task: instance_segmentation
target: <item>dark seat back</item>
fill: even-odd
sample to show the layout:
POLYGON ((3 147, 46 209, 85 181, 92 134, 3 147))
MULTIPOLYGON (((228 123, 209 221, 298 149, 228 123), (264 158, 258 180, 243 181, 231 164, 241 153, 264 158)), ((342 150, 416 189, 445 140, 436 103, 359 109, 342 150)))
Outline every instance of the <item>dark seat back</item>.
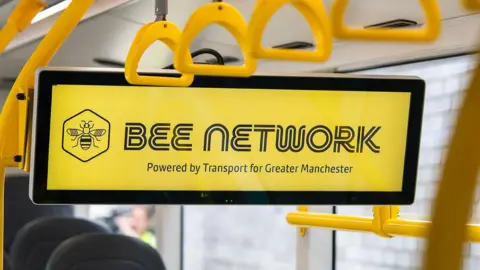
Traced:
POLYGON ((8 254, 4 253, 3 256, 3 270, 11 270, 9 256, 8 254))
POLYGON ((105 270, 109 269, 114 270, 164 270, 166 269, 162 259, 158 252, 147 244, 135 238, 117 234, 86 234, 73 237, 62 243, 53 253, 47 265, 47 270, 105 270))
POLYGON ((28 223, 18 232, 11 249, 9 257, 11 270, 44 270, 50 256, 57 246, 70 237, 81 235, 87 233, 108 233, 107 229, 99 224, 83 219, 71 218, 56 217, 52 218, 41 218, 28 223))
POLYGON ((69 205, 54 206, 48 205, 42 206, 33 204, 29 197, 29 180, 28 176, 8 176, 5 181, 4 216, 4 250, 8 255, 11 246, 17 233, 24 225, 33 220, 42 217, 54 217, 59 216, 70 217, 74 216, 74 207, 69 205))

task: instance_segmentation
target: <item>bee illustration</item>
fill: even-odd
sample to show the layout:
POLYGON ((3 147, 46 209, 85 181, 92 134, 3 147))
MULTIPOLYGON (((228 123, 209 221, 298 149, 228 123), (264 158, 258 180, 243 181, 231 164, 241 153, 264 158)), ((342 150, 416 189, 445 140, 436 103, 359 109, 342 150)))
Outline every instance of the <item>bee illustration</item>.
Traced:
POLYGON ((100 141, 99 137, 103 136, 106 132, 106 129, 93 129, 95 124, 91 121, 85 121, 83 119, 80 125, 80 129, 70 128, 66 130, 68 134, 73 137, 72 141, 76 141, 76 145, 72 147, 77 147, 80 143, 80 147, 84 150, 88 150, 92 146, 99 148, 95 145, 95 141, 100 141))

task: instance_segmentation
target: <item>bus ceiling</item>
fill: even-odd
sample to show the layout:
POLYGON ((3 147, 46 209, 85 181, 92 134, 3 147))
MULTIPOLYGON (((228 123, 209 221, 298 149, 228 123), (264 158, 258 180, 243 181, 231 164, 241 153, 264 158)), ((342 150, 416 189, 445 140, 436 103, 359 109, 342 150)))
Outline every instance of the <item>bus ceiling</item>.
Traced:
MULTIPOLYGON (((276 61, 258 60, 258 71, 272 71, 345 72, 401 62, 448 56, 472 52, 475 47, 475 39, 480 20, 480 14, 466 11, 458 1, 439 0, 443 18, 442 34, 436 42, 422 44, 378 43, 351 41, 334 41, 333 52, 329 60, 321 63, 299 62, 288 63, 276 61)), ((90 66, 105 67, 105 64, 96 60, 100 58, 108 62, 124 62, 133 39, 139 28, 146 23, 152 21, 155 0, 97 0, 87 14, 82 23, 78 26, 50 63, 57 66, 90 66)), ((377 0, 352 1, 346 13, 345 24, 366 27, 421 27, 425 20, 423 12, 417 1, 377 0)), ((41 38, 54 23, 59 13, 56 9, 70 1, 48 0, 49 6, 45 11, 48 16, 44 16, 17 36, 0 58, 4 63, 0 68, 0 73, 4 79, 15 77, 41 38)), ((277 12, 269 23, 263 36, 264 46, 280 46, 294 42, 314 43, 312 32, 305 20, 295 8, 288 5, 277 12)), ((243 56, 233 36, 221 27, 211 26, 200 33, 192 44, 192 50, 210 48, 219 51, 223 56, 239 60, 230 62, 231 65, 242 64, 243 56)), ((187 0, 170 2, 168 20, 183 28, 190 14, 206 2, 202 0, 187 0)), ((154 50, 147 51, 141 63, 141 68, 162 68, 172 63, 172 52, 165 46, 154 50)), ((235 6, 247 20, 251 16, 256 0, 231 0, 227 2, 235 6)), ((6 19, 16 1, 1 0, 0 5, 0 27, 6 19)), ((329 10, 333 0, 324 0, 325 8, 329 10)))

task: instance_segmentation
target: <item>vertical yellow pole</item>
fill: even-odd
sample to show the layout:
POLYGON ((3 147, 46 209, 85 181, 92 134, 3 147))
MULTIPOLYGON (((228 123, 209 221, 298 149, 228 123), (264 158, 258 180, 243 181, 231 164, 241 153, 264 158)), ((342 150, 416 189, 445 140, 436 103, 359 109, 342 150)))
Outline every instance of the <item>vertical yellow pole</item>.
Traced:
MULTIPOLYGON (((29 171, 29 154, 25 151, 30 149, 30 144, 31 130, 24 125, 27 121, 25 102, 19 104, 15 96, 20 93, 25 94, 28 101, 29 97, 29 89, 33 89, 34 83, 35 72, 38 67, 46 66, 54 55, 77 25, 91 5, 96 1, 94 0, 73 0, 59 18, 38 46, 22 69, 15 82, 7 98, 6 105, 11 104, 12 109, 16 115, 16 123, 10 123, 6 132, 0 134, 0 141, 8 141, 8 144, 0 145, 2 148, 9 147, 13 147, 12 144, 16 143, 18 148, 13 155, 21 155, 25 154, 20 163, 12 165, 25 170, 29 171)), ((3 159, 11 160, 11 155, 3 155, 3 159)), ((0 120, 4 117, 2 113, 0 120)), ((5 112, 5 107, 2 111, 5 112)))
POLYGON ((56 22, 38 46, 22 69, 13 87, 13 88, 18 89, 23 87, 29 89, 33 89, 34 84, 35 70, 41 66, 46 66, 66 39, 77 25, 84 15, 85 13, 95 0, 73 0, 66 9, 60 16, 56 22))
POLYGON ((0 197, 2 201, 2 204, 0 208, 0 242, 2 246, 2 250, 0 252, 0 270, 3 270, 3 264, 4 256, 3 252, 4 240, 4 201, 3 203, 4 198, 5 178, 5 165, 0 160, 0 179, 2 179, 1 183, 0 184, 0 197))
POLYGON ((480 132, 480 126, 478 119, 480 112, 480 61, 470 87, 467 90, 464 104, 460 112, 456 128, 450 146, 439 189, 433 211, 432 224, 430 231, 424 270, 460 270, 462 265, 462 254, 463 242, 466 237, 466 227, 471 211, 478 172, 478 167, 480 159, 480 143, 478 139, 480 132))
MULTIPOLYGON (((35 72, 38 67, 47 65, 53 56, 73 30, 85 13, 95 0, 73 0, 54 25, 42 41, 24 66, 10 92, 0 115, 0 172, 2 179, 2 185, 0 193, 1 203, 0 207, 1 209, 0 217, 1 235, 0 242, 3 246, 4 208, 4 196, 5 168, 11 166, 17 166, 12 160, 13 156, 21 153, 25 153, 25 157, 21 163, 26 163, 26 170, 28 170, 29 153, 24 151, 25 146, 28 149, 31 130, 26 127, 26 110, 21 109, 16 96, 19 92, 24 94, 29 98, 29 90, 33 89, 35 72), (25 127, 29 133, 26 137, 25 127)), ((3 248, 0 252, 0 270, 3 270, 3 248)), ((33 0, 22 0, 22 4, 33 0)), ((25 19, 25 13, 21 14, 25 19)))

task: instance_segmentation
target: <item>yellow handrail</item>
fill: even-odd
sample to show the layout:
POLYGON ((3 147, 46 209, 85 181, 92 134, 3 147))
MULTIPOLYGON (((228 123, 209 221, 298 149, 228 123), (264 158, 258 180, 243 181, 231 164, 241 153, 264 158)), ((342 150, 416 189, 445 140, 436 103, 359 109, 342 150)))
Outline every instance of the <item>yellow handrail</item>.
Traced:
MULTIPOLYGON (((95 0, 72 0, 71 4, 66 9, 36 49, 21 71, 14 84, 10 92, 0 115, 0 173, 4 174, 6 167, 11 167, 16 166, 27 171, 29 170, 29 153, 31 134, 31 127, 26 125, 27 119, 28 103, 31 102, 31 92, 33 89, 35 71, 38 67, 47 65, 53 56, 95 0), (20 156, 20 161, 17 157, 20 156)), ((4 202, 3 189, 5 178, 2 178, 1 189, 0 221, 2 232, 0 235, 0 243, 3 243, 3 231, 4 219, 3 210, 4 202)), ((0 270, 3 270, 3 263, 1 263, 0 270)), ((3 262, 3 251, 1 257, 3 262)))
POLYGON ((313 227, 328 228, 338 230, 356 231, 373 232, 372 226, 373 218, 369 217, 345 216, 334 214, 329 214, 301 212, 293 212, 287 214, 287 222, 292 225, 300 226, 305 227, 313 227))
POLYGON ((346 216, 333 214, 309 213, 302 211, 287 214, 287 222, 293 225, 302 226, 318 227, 342 230, 372 232, 382 237, 388 238, 392 237, 389 233, 385 231, 383 225, 389 220, 398 218, 399 207, 395 206, 374 206, 372 210, 374 218, 370 217, 346 216))
MULTIPOLYGON (((293 212, 287 214, 287 220, 289 224, 301 227, 311 227, 326 228, 334 230, 365 232, 369 232, 376 233, 374 227, 374 217, 347 216, 331 214, 300 212, 293 212)), ((382 225, 382 231, 387 235, 382 235, 383 237, 394 236, 404 236, 409 237, 424 238, 428 237, 428 233, 431 226, 431 222, 425 221, 406 220, 395 218, 389 218, 382 225)), ((469 224, 466 226, 467 234, 467 238, 469 242, 480 242, 480 225, 474 224, 469 224)))
POLYGON ((30 91, 34 86, 34 75, 37 68, 48 65, 50 60, 81 19, 90 6, 93 4, 94 0, 73 0, 41 42, 22 69, 13 86, 7 98, 4 108, 0 117, 0 121, 9 121, 8 127, 0 135, 0 141, 4 142, 9 141, 2 146, 2 158, 6 163, 7 166, 16 166, 28 172, 29 168, 30 131, 30 127, 26 127, 27 119, 27 101, 30 101, 30 91), (23 158, 19 162, 12 163, 13 158, 19 155, 23 158), (7 110, 13 110, 12 118, 7 118, 7 110), (18 94, 25 95, 25 100, 17 100, 18 94), (9 147, 10 151, 4 152, 4 147, 9 147))
MULTIPOLYGON (((427 238, 429 231, 431 227, 431 222, 425 221, 416 221, 408 220, 392 219, 387 221, 384 225, 384 230, 390 234, 398 236, 405 236, 421 238, 427 238)), ((467 224, 466 227, 467 234, 466 238, 469 242, 473 242, 477 243, 480 242, 480 225, 476 224, 467 224)))
POLYGON ((406 236, 411 237, 424 238, 428 236, 428 229, 431 223, 427 221, 415 221, 411 220, 393 219, 389 219, 383 224, 383 228, 386 233, 387 231, 390 235, 401 236, 406 236))
POLYGON ((22 32, 31 22, 36 15, 43 9, 48 5, 40 0, 20 0, 20 1, 12 12, 8 18, 6 23, 4 27, 0 30, 0 55, 7 46, 14 38, 18 32, 22 32))

